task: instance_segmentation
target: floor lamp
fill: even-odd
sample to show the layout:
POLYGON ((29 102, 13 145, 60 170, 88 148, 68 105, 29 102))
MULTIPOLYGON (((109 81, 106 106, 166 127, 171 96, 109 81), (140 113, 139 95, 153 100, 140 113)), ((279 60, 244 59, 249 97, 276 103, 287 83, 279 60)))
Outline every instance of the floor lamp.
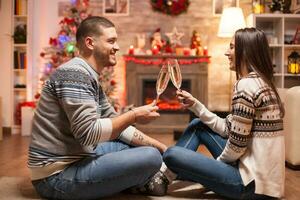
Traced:
MULTIPOLYGON (((218 31, 218 37, 225 38, 232 38, 236 30, 240 29, 241 28, 245 28, 246 26, 243 13, 241 8, 235 7, 228 7, 230 8, 225 8, 222 13, 218 31)), ((229 75, 229 91, 232 91, 232 83, 231 85, 232 79, 232 73, 230 70, 229 75)), ((229 111, 231 108, 231 95, 229 95, 229 111)))

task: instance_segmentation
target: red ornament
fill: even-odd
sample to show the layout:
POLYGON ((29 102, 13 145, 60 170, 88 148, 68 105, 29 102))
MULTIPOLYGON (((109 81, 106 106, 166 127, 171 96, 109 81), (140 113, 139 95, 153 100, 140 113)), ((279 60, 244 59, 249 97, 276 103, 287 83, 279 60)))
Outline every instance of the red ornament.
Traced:
POLYGON ((110 84, 113 86, 117 83, 115 82, 117 81, 111 80, 110 84))
POLYGON ((58 42, 56 38, 54 38, 50 37, 49 42, 49 44, 53 46, 57 46, 58 42))
MULTIPOLYGON (((164 58, 158 59, 148 60, 150 59, 143 59, 132 56, 124 56, 124 61, 129 62, 133 62, 137 64, 150 65, 155 65, 159 66, 165 62, 165 60, 164 58)), ((197 57, 194 59, 179 59, 178 62, 181 65, 188 65, 196 63, 210 63, 210 61, 209 57, 197 57)))
POLYGON ((189 0, 151 0, 151 4, 154 10, 156 10, 162 12, 166 14, 173 15, 177 15, 183 13, 181 12, 186 12, 187 9, 190 3, 189 0))
POLYGON ((41 98, 40 97, 40 93, 36 93, 38 94, 35 94, 34 98, 37 99, 41 98))
POLYGON ((44 51, 43 53, 42 51, 40 54, 41 57, 44 57, 45 55, 44 51))

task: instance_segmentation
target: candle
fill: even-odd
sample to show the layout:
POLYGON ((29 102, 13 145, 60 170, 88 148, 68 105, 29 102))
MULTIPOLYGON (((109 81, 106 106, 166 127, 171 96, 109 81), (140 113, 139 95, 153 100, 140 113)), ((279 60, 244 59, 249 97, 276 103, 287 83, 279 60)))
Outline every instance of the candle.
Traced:
POLYGON ((203 53, 204 56, 208 56, 208 50, 207 46, 204 46, 203 53))
POLYGON ((190 49, 188 48, 184 48, 183 54, 186 56, 189 56, 190 54, 190 49))
POLYGON ((133 45, 131 45, 128 52, 129 55, 133 55, 134 53, 134 49, 133 45))
POLYGON ((158 47, 155 45, 152 49, 152 54, 155 55, 159 53, 158 47))
POLYGON ((299 72, 299 64, 297 63, 290 63, 289 66, 289 72, 293 74, 298 74, 299 72))

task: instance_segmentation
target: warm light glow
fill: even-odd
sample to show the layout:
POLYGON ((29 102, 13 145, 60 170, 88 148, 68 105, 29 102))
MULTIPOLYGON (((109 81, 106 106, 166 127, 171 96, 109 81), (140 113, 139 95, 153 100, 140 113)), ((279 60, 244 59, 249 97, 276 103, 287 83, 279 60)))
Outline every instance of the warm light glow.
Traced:
POLYGON ((234 35, 235 31, 241 28, 245 28, 246 26, 242 10, 241 8, 234 7, 230 7, 224 9, 222 14, 219 27, 218 34, 219 37, 231 37, 234 35))

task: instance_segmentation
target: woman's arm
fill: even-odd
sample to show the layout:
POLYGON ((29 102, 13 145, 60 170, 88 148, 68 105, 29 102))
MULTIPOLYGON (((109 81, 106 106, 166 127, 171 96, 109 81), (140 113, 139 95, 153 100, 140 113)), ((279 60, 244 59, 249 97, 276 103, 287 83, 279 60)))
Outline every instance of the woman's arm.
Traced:
POLYGON ((178 98, 184 103, 182 103, 184 108, 187 108, 192 111, 195 115, 199 117, 199 119, 215 132, 222 136, 223 137, 227 137, 226 124, 226 120, 217 116, 215 113, 211 112, 199 101, 195 98, 189 93, 183 90, 181 91, 177 91, 177 94, 178 98))

